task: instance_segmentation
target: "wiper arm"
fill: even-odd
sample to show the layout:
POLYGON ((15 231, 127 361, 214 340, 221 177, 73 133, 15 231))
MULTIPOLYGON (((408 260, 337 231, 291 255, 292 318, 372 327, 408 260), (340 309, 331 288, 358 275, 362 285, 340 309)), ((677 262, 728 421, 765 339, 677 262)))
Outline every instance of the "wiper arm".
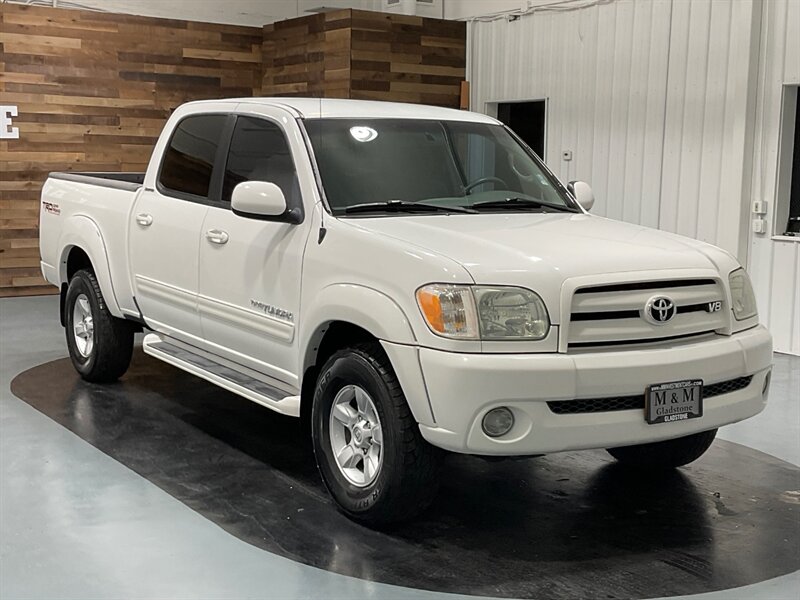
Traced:
POLYGON ((484 208, 495 208, 517 210, 521 208, 549 208, 555 210, 569 212, 577 212, 568 206, 548 203, 535 200, 517 197, 510 197, 500 200, 493 200, 475 203, 468 206, 469 208, 477 210, 484 208))
POLYGON ((373 212, 443 212, 472 213, 477 212, 470 208, 454 206, 449 206, 399 200, 394 199, 386 201, 365 203, 348 206, 343 209, 343 214, 349 214, 373 212))

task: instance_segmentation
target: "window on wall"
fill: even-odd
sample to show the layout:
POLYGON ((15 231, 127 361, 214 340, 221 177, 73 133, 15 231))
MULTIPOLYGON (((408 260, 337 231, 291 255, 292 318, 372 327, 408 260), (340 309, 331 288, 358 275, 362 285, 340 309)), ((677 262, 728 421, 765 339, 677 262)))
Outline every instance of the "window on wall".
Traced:
POLYGON ((798 99, 800 86, 784 86, 779 171, 776 202, 776 226, 775 231, 779 234, 800 238, 800 103, 798 99))
POLYGON ((217 115, 201 115, 189 117, 180 122, 174 131, 164 157, 159 178, 160 185, 168 190, 203 198, 208 197, 215 158, 227 116, 219 114, 217 115))
POLYGON ((798 91, 795 87, 795 117, 793 141, 792 156, 792 170, 790 190, 789 211, 789 220, 787 224, 787 232, 800 234, 800 102, 797 101, 798 91))
POLYGON ((227 161, 223 185, 222 198, 223 202, 230 202, 234 186, 246 181, 264 181, 273 183, 281 189, 290 207, 299 197, 299 190, 296 172, 288 143, 281 128, 276 124, 268 120, 244 116, 240 116, 237 120, 234 130, 227 161))

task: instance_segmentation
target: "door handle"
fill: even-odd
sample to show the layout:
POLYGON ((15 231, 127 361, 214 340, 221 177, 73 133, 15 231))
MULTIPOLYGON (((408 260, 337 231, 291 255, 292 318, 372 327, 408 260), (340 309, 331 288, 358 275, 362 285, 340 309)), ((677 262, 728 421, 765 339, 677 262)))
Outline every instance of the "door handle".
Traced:
POLYGON ((153 221, 152 215, 144 213, 141 213, 136 216, 136 220, 138 224, 144 227, 147 227, 151 225, 153 221))
POLYGON ((216 229, 212 229, 206 232, 206 237, 210 242, 215 244, 222 245, 228 242, 229 236, 227 232, 220 230, 216 229))

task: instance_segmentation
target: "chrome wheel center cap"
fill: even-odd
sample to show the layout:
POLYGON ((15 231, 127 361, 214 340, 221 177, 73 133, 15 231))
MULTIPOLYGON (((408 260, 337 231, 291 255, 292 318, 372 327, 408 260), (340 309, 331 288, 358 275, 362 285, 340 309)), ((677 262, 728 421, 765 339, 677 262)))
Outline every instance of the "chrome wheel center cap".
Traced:
POLYGON ((360 423, 355 425, 352 432, 354 444, 360 448, 364 448, 370 446, 370 431, 368 423, 360 423))

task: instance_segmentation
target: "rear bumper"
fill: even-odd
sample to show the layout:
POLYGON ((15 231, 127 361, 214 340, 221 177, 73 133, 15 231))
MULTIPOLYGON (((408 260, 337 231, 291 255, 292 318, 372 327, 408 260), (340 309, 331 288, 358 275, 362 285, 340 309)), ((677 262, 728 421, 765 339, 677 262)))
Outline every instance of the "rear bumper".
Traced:
POLYGON ((44 279, 53 285, 59 286, 59 281, 58 272, 55 266, 49 264, 43 261, 40 261, 40 268, 44 279))
POLYGON ((761 326, 734 335, 670 348, 577 354, 462 354, 426 349, 418 351, 435 425, 420 424, 422 435, 432 444, 456 452, 492 455, 527 455, 572 450, 630 445, 670 439, 715 428, 751 417, 764 409, 767 395, 762 392, 772 364, 772 341, 769 332, 761 326), (748 375, 753 376, 749 385, 740 390, 705 399, 703 417, 658 425, 647 425, 641 409, 575 414, 554 414, 546 401, 610 397, 643 394, 647 385, 687 379, 702 379, 706 386, 748 375), (486 411, 499 406, 509 407, 516 417, 513 429, 502 438, 489 438, 481 430, 481 420, 486 411))

